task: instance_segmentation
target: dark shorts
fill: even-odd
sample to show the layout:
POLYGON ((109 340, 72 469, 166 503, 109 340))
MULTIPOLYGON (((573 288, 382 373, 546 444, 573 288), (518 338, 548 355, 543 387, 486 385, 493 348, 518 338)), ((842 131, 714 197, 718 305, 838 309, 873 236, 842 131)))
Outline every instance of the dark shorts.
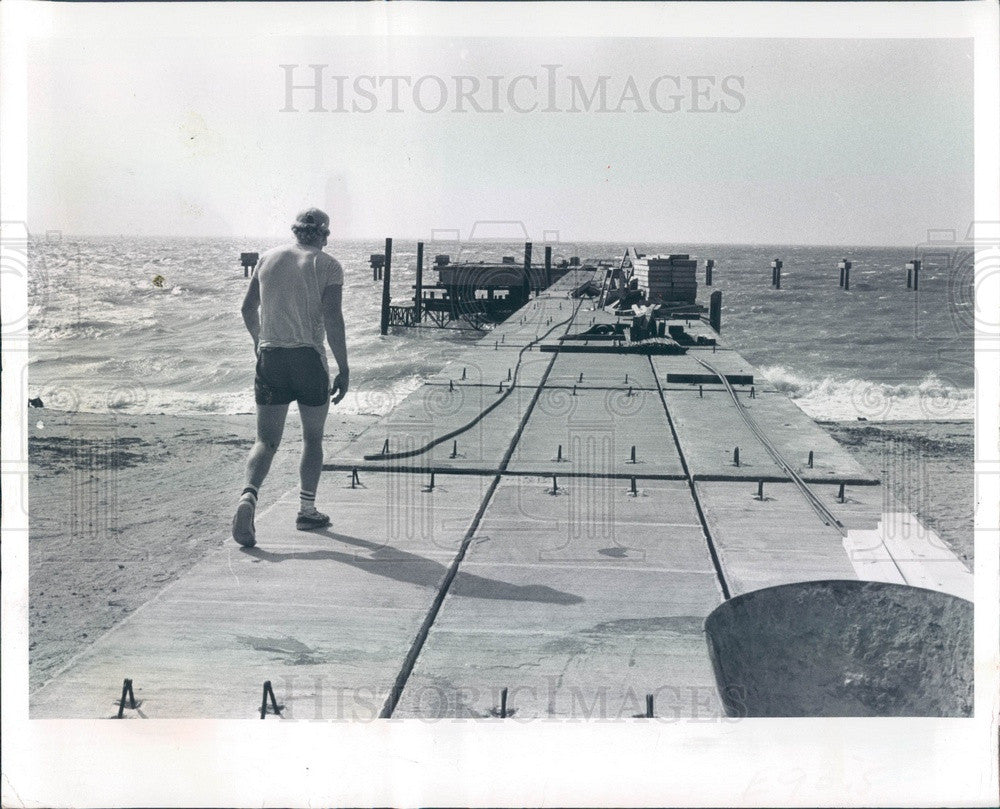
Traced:
POLYGON ((291 348, 264 348, 259 352, 254 385, 256 403, 260 405, 285 405, 297 400, 300 405, 320 406, 328 402, 330 393, 329 376, 317 351, 310 347, 291 348))

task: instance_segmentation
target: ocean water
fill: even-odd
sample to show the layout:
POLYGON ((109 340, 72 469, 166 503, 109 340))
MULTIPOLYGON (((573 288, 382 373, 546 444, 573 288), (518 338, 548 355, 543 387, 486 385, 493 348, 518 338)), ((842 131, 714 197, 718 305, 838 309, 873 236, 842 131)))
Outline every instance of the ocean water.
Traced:
MULTIPOLYGON (((905 289, 905 262, 914 256, 910 248, 634 244, 642 252, 686 252, 701 259, 715 258, 714 288, 723 291, 722 335, 774 385, 817 419, 971 419, 974 408, 972 267, 947 255, 924 263, 918 294, 905 289), (853 261, 850 292, 839 289, 837 263, 843 256, 853 261), (770 288, 770 260, 783 259, 782 290, 770 288)), ((47 407, 94 412, 201 413, 253 413, 253 352, 239 310, 247 283, 239 263, 240 251, 263 251, 279 242, 262 240, 66 237, 29 244, 29 395, 41 397, 47 407)), ((345 310, 353 390, 338 408, 342 412, 383 414, 482 333, 470 330, 396 329, 384 338, 378 333, 381 284, 373 281, 368 254, 382 252, 382 242, 338 241, 326 247, 345 266, 345 310)), ((428 242, 427 265, 437 252, 470 259, 522 255, 523 244, 428 242)), ((416 243, 399 241, 393 255, 393 298, 402 300, 413 292, 416 243)), ((618 258, 629 244, 554 244, 555 260, 575 254, 583 258, 618 258)), ((535 261, 543 259, 543 245, 535 244, 535 261)), ((697 278, 705 282, 701 260, 697 278)))

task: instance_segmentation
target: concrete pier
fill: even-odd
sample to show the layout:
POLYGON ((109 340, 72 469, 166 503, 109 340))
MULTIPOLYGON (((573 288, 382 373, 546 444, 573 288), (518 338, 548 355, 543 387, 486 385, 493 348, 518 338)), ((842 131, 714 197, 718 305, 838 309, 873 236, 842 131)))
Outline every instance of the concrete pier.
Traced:
MULTIPOLYGON (((563 352, 561 338, 619 318, 568 295, 594 272, 572 270, 425 383, 356 440, 328 454, 319 496, 334 525, 317 533, 295 531, 296 491, 256 517, 258 547, 245 550, 229 542, 95 643, 30 698, 31 717, 95 718, 116 716, 123 678, 131 678, 139 707, 123 711, 126 718, 259 718, 262 683, 271 681, 282 712, 264 720, 429 717, 628 719, 645 715, 650 694, 658 716, 720 717, 723 710, 703 629, 704 618, 729 598, 770 586, 816 580, 880 580, 972 598, 971 575, 934 533, 896 506, 879 482, 786 397, 767 388, 753 367, 703 322, 690 321, 688 353, 673 355, 585 353, 600 341, 573 341, 584 353, 563 352), (699 336, 719 340, 717 345, 695 343, 699 336)), ((228 512, 205 532, 227 531, 228 512)))

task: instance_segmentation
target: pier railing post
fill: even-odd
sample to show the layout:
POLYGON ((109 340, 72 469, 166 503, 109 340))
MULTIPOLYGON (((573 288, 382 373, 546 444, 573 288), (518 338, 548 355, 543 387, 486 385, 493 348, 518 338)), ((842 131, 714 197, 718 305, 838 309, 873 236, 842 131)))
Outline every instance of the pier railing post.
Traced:
POLYGON ((386 237, 385 244, 385 261, 384 265, 381 310, 380 333, 385 336, 388 331, 389 320, 390 300, 391 261, 392 239, 386 237))
POLYGON ((414 301, 414 322, 418 324, 421 322, 423 295, 423 264, 424 242, 417 242, 417 256, 416 277, 414 301))
POLYGON ((545 273, 544 280, 545 288, 548 288, 552 283, 551 267, 552 257, 552 249, 551 245, 546 245, 545 250, 545 273))
POLYGON ((717 333, 721 333, 721 316, 722 294, 720 290, 712 291, 710 298, 709 315, 709 322, 712 329, 717 333))

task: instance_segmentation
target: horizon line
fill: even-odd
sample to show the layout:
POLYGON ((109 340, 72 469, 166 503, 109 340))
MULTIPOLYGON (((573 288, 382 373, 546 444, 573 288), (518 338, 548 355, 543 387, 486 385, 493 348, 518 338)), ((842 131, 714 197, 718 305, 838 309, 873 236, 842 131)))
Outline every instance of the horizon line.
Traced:
MULTIPOLYGON (((642 238, 588 239, 562 239, 555 241, 539 239, 489 238, 483 237, 433 240, 429 237, 399 236, 365 236, 331 237, 328 244, 354 242, 379 243, 390 237, 396 242, 466 244, 501 244, 522 245, 529 242, 535 245, 596 245, 613 244, 617 245, 648 244, 742 247, 767 247, 771 246, 792 247, 870 248, 889 248, 896 249, 913 248, 926 243, 926 238, 911 243, 845 242, 734 241, 677 240, 642 238)), ((263 241, 292 241, 291 237, 272 235, 166 234, 86 233, 79 232, 68 233, 53 229, 33 233, 29 231, 28 238, 37 241, 46 241, 49 233, 59 232, 59 239, 88 238, 179 239, 193 240, 197 239, 263 241)), ((958 238, 956 230, 956 240, 942 243, 942 245, 956 245, 966 240, 958 238)))

